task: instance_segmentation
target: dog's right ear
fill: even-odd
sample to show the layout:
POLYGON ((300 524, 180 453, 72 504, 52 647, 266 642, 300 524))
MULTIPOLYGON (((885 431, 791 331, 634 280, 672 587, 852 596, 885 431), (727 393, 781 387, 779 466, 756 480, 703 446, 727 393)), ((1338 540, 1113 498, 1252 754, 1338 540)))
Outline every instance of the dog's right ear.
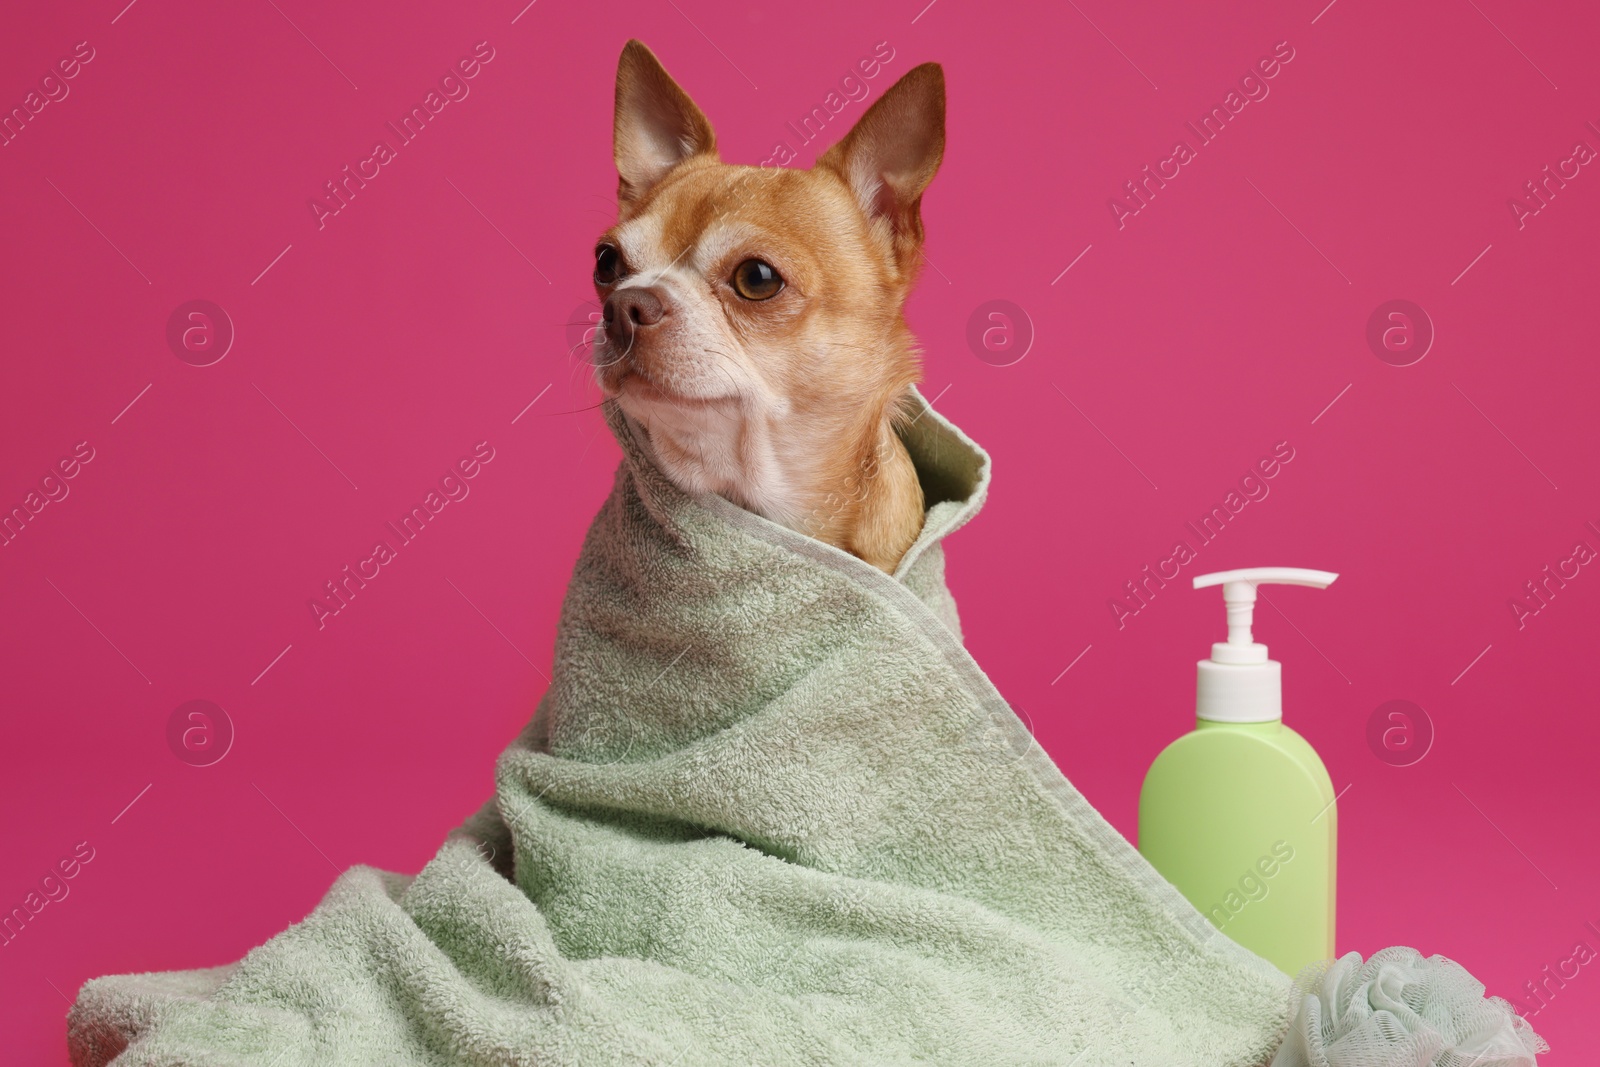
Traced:
POLYGON ((942 67, 929 61, 910 70, 873 103, 844 138, 818 157, 817 167, 831 169, 848 184, 865 216, 876 225, 886 224, 901 271, 913 271, 923 239, 920 199, 942 162, 945 143, 945 83, 942 67))
POLYGON ((628 206, 642 197, 676 165, 696 155, 716 155, 715 133, 703 113, 674 81, 648 47, 636 39, 627 41, 619 60, 616 81, 614 124, 614 156, 619 175, 618 198, 619 213, 626 215, 628 206))

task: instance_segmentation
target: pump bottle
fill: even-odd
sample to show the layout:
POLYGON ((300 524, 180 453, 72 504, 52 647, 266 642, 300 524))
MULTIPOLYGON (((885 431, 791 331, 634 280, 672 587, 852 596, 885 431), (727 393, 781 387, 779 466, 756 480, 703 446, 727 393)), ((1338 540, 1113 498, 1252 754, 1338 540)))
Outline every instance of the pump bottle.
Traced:
POLYGON ((1282 722, 1281 667, 1251 635, 1258 584, 1275 583, 1327 588, 1338 576, 1330 572, 1292 568, 1251 568, 1196 576, 1194 588, 1222 587, 1228 622, 1228 640, 1213 644, 1211 658, 1197 662, 1196 729, 1170 744, 1154 761, 1144 781, 1139 800, 1138 849, 1153 866, 1223 933, 1293 977, 1305 965, 1334 956, 1337 809, 1331 778, 1310 744, 1282 722))

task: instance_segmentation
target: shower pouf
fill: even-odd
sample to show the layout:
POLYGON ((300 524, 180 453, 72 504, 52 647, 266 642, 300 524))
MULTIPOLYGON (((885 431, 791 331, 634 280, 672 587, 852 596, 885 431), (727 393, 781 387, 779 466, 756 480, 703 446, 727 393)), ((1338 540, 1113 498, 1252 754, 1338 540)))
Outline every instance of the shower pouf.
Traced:
POLYGON ((1438 954, 1425 958, 1413 948, 1397 946, 1380 950, 1364 963, 1358 953, 1311 965, 1298 975, 1291 994, 1293 1022, 1270 1067, 1395 1067, 1401 1063, 1425 1067, 1535 1067, 1537 1054, 1548 1051, 1548 1046, 1502 997, 1484 997, 1485 987, 1458 963, 1438 954))

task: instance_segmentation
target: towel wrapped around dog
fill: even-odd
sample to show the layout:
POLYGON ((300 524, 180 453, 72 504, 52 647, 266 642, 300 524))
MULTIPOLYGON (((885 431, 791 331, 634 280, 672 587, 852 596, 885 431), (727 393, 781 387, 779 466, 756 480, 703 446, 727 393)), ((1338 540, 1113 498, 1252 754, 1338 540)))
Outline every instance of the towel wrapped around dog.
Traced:
POLYGON ((1145 1064, 1256 1067, 1270 1062, 1291 1027, 1291 980, 1222 935, 1149 866, 1060 773, 962 646, 956 606, 944 583, 942 540, 980 509, 989 480, 987 455, 916 395, 914 421, 901 430, 927 495, 926 526, 893 575, 719 499, 685 495, 654 464, 647 433, 608 401, 602 411, 625 453, 611 494, 590 527, 562 609, 552 682, 528 728, 498 759, 496 793, 414 877, 358 866, 342 874, 312 914, 230 966, 200 971, 100 977, 85 984, 68 1019, 76 1066, 422 1067, 429 1065, 1047 1065, 1145 1064))

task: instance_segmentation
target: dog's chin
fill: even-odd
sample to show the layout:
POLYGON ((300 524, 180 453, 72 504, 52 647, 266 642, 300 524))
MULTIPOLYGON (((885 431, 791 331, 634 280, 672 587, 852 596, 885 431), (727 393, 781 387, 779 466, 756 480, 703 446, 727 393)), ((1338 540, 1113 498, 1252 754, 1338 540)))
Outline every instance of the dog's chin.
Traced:
POLYGON ((679 403, 681 398, 659 386, 636 370, 624 367, 597 375, 597 379, 606 398, 616 400, 629 409, 668 403, 679 403))
POLYGON ((616 399, 627 409, 642 409, 663 405, 670 405, 681 410, 697 406, 720 403, 730 398, 723 396, 705 397, 681 392, 662 385, 641 369, 631 364, 624 364, 614 368, 607 368, 596 375, 603 392, 608 399, 616 399))

